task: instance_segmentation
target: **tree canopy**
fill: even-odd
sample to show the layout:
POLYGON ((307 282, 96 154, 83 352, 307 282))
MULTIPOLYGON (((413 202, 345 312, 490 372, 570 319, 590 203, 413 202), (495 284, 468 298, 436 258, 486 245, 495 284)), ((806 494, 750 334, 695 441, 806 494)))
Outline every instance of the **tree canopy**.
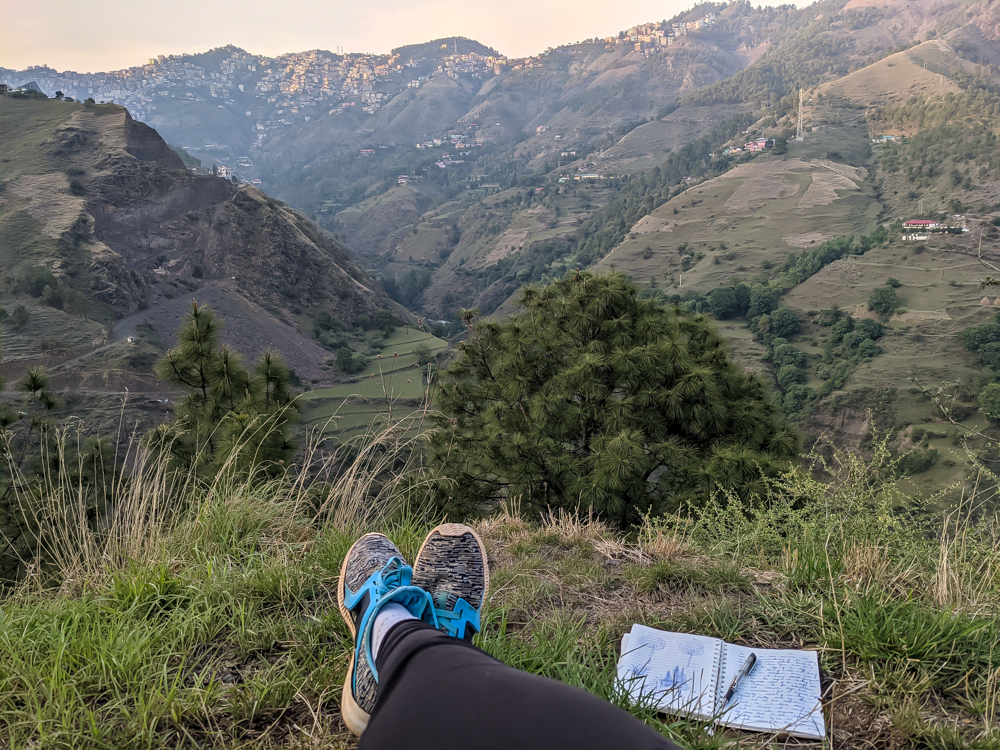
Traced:
POLYGON ((179 467, 214 470, 227 464, 231 467, 262 467, 273 472, 280 471, 280 463, 291 456, 293 448, 287 430, 295 412, 289 387, 290 371, 277 354, 266 350, 252 371, 245 367, 239 354, 220 343, 221 325, 211 309, 194 301, 179 330, 177 346, 169 350, 156 366, 156 373, 162 380, 184 388, 188 393, 175 409, 176 418, 173 423, 160 425, 149 434, 147 442, 155 452, 166 452, 179 467))
POLYGON ((438 401, 440 415, 431 442, 445 509, 458 514, 481 513, 503 498, 519 498, 523 508, 540 512, 548 508, 589 509, 625 526, 648 512, 662 512, 687 503, 699 503, 718 487, 741 493, 755 487, 767 473, 783 468, 796 453, 796 436, 774 411, 762 381, 729 361, 722 340, 708 319, 640 298, 637 287, 620 274, 600 276, 578 271, 544 288, 526 288, 520 300, 521 312, 503 321, 482 321, 471 327, 468 340, 459 345, 459 355, 442 375, 438 401))

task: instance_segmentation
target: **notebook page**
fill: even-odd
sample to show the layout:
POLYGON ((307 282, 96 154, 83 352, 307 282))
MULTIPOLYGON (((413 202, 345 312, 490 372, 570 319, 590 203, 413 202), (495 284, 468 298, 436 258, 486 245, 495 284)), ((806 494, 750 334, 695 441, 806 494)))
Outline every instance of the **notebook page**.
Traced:
POLYGON ((708 637, 662 631, 636 624, 629 633, 628 640, 623 639, 624 650, 618 664, 618 677, 635 702, 651 702, 663 711, 709 718, 713 715, 716 698, 716 688, 722 653, 723 644, 721 640, 708 637))
POLYGON ((804 737, 821 738, 825 736, 825 725, 822 714, 821 693, 817 653, 809 651, 748 648, 732 644, 725 644, 719 687, 719 702, 750 654, 754 653, 758 660, 751 674, 742 681, 736 693, 727 706, 720 706, 720 723, 727 726, 762 731, 785 732, 804 737))

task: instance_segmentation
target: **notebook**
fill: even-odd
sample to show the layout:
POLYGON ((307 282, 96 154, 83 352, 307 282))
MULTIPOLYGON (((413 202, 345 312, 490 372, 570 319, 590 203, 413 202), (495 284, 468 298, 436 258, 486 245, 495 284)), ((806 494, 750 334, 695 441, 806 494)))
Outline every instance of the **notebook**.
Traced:
POLYGON ((685 715, 739 729, 789 734, 800 737, 818 739, 825 737, 825 725, 822 713, 820 680, 817 653, 812 651, 747 648, 710 637, 663 631, 636 624, 622 639, 622 652, 617 668, 618 677, 635 702, 651 702, 664 712, 685 715), (721 705, 729 686, 751 653, 757 656, 756 664, 726 706, 721 705))

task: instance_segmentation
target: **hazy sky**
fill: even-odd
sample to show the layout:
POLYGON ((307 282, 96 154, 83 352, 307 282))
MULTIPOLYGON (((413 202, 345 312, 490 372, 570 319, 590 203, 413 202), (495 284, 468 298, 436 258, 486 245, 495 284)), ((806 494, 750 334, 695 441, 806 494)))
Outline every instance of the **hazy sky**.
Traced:
POLYGON ((0 37, 0 66, 19 69, 35 64, 86 72, 110 70, 142 64, 155 55, 197 52, 231 43, 257 54, 270 55, 319 48, 331 50, 341 46, 348 52, 387 52, 394 47, 455 35, 473 38, 511 57, 535 54, 547 48, 596 36, 607 36, 641 22, 663 20, 692 5, 694 0, 247 0, 236 2, 221 0, 4 0, 0 37))

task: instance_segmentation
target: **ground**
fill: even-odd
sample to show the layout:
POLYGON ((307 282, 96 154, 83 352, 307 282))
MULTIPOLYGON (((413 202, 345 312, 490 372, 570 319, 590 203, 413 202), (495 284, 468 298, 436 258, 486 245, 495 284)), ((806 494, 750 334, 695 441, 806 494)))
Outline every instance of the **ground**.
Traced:
MULTIPOLYGON (((702 722, 666 717, 631 703, 614 678, 621 636, 634 623, 716 637, 751 647, 781 647, 818 650, 828 735, 835 748, 995 748, 995 675, 1000 659, 989 646, 998 638, 996 570, 985 568, 996 532, 962 519, 938 542, 879 515, 881 465, 848 460, 838 481, 824 490, 800 473, 774 486, 790 503, 757 513, 719 507, 697 518, 653 519, 626 534, 591 518, 562 513, 534 519, 519 517, 515 506, 473 524, 487 547, 492 579, 478 645, 512 666, 583 687, 630 710, 639 719, 690 748, 787 746, 784 737, 728 730, 709 733, 702 722)), ((138 487, 101 539, 86 532, 49 540, 61 551, 48 589, 33 581, 8 596, 0 615, 0 694, 8 695, 0 731, 15 746, 122 747, 141 737, 141 747, 355 748, 340 718, 339 697, 352 642, 336 607, 337 578, 346 549, 366 530, 386 532, 410 561, 436 517, 413 506, 372 505, 373 476, 362 462, 331 486, 280 480, 248 484, 239 481, 192 494, 181 518, 155 503, 165 490, 155 471, 137 476, 138 487)), ((791 741, 790 746, 823 748, 820 743, 791 741)))
POLYGON ((426 412, 433 387, 427 383, 428 367, 433 375, 437 366, 434 360, 447 350, 447 343, 423 331, 408 327, 400 327, 382 341, 382 352, 373 359, 367 368, 350 382, 308 391, 300 398, 302 423, 308 428, 318 428, 343 440, 355 437, 382 421, 426 412), (431 362, 418 362, 418 350, 425 346, 432 357, 431 362))

